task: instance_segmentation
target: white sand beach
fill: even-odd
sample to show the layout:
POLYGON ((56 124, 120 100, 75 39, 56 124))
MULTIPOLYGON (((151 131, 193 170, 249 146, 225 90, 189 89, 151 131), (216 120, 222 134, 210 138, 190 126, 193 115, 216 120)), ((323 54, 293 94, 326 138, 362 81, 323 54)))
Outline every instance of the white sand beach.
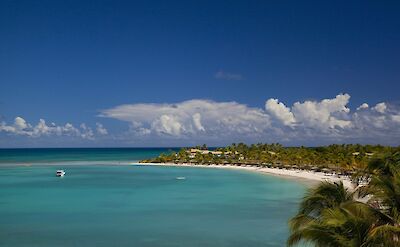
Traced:
POLYGON ((322 172, 318 172, 302 170, 298 169, 286 169, 272 168, 262 167, 246 166, 224 165, 207 165, 191 164, 159 163, 136 163, 132 165, 144 165, 167 166, 190 167, 218 168, 225 169, 232 169, 245 170, 268 174, 290 178, 310 180, 308 181, 313 182, 320 182, 324 181, 333 182, 337 182, 342 181, 345 187, 351 190, 355 190, 355 186, 348 177, 344 176, 340 177, 330 174, 326 174, 322 172))

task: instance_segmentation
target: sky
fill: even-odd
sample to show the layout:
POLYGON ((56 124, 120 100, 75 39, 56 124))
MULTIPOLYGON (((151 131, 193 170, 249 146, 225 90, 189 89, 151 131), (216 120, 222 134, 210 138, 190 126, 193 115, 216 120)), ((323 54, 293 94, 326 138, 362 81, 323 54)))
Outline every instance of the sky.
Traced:
POLYGON ((314 146, 335 143, 350 143, 400 145, 400 2, 396 1, 108 1, 101 0, 58 1, 0 1, 0 147, 137 147, 186 146, 206 143, 212 147, 240 142, 250 143, 277 142, 290 146, 297 145, 314 146))

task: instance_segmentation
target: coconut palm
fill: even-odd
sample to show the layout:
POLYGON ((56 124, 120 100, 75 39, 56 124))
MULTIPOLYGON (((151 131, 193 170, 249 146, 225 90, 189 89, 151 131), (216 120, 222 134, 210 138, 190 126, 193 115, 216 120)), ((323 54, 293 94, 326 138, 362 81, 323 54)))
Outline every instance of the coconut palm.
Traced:
POLYGON ((330 208, 330 209, 335 208, 346 202, 353 202, 353 194, 344 187, 342 182, 334 183, 323 182, 315 188, 310 189, 302 201, 297 215, 289 221, 291 233, 288 241, 288 245, 293 245, 302 240, 306 240, 321 244, 321 246, 330 246, 326 243, 334 243, 332 234, 327 231, 326 227, 321 220, 325 209, 330 208))
POLYGON ((311 242, 316 246, 341 246, 345 247, 356 246, 381 246, 383 247, 400 246, 400 154, 396 153, 382 159, 371 162, 368 167, 369 174, 371 174, 371 180, 366 189, 367 194, 372 198, 367 203, 363 203, 354 199, 355 194, 351 193, 344 187, 342 183, 323 183, 308 192, 301 204, 297 215, 289 222, 291 233, 287 243, 290 247, 302 241, 311 242))
POLYGON ((395 154, 387 156, 383 158, 375 160, 369 164, 367 169, 371 175, 371 180, 366 190, 372 197, 370 201, 375 203, 379 203, 379 206, 388 214, 394 217, 399 214, 400 208, 400 152, 396 152, 395 154))
POLYGON ((333 208, 345 202, 353 201, 353 193, 350 192, 344 187, 342 182, 336 183, 323 182, 318 186, 309 190, 300 205, 299 211, 297 215, 290 221, 290 225, 292 229, 297 229, 297 227, 302 225, 307 221, 316 219, 321 216, 321 212, 326 208, 333 208))
MULTIPOLYGON (((336 196, 324 196, 316 195, 312 198, 321 198, 314 203, 302 203, 299 214, 290 221, 291 234, 287 242, 289 246, 295 245, 301 241, 311 242, 316 246, 358 247, 359 246, 396 246, 397 242, 393 237, 397 232, 398 228, 393 228, 393 224, 392 218, 367 204, 360 202, 354 200, 349 192, 345 190, 341 184, 331 184, 331 187, 324 183, 322 187, 330 187, 330 189, 337 189, 337 191, 333 191, 336 196)), ((311 193, 305 197, 309 199, 311 193)), ((321 190, 325 192, 330 190, 321 190)), ((311 192, 318 191, 316 189, 311 192)))
MULTIPOLYGON (((376 241, 371 239, 370 236, 375 224, 383 224, 387 219, 383 214, 364 203, 353 201, 349 201, 339 204, 341 205, 333 208, 327 208, 322 211, 320 216, 298 228, 296 231, 292 231, 292 233, 288 240, 288 246, 293 245, 297 243, 301 240, 311 242, 316 246, 354 247, 359 246, 383 246, 381 245, 376 245, 376 241)), ((384 245, 388 247, 392 245, 384 245)))
POLYGON ((370 241, 378 243, 385 243, 385 246, 400 246, 400 152, 395 153, 373 161, 369 164, 368 169, 371 175, 371 180, 366 190, 371 196, 371 199, 367 202, 372 206, 381 210, 380 211, 386 215, 388 219, 386 224, 378 226, 371 232, 370 241))

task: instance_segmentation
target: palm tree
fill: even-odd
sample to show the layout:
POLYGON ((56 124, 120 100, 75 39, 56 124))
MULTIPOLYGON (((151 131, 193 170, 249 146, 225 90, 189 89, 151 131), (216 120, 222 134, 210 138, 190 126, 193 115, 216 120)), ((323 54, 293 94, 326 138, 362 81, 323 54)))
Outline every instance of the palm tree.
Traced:
POLYGON ((290 246, 295 244, 302 240, 305 241, 311 242, 316 246, 354 247, 365 246, 396 246, 394 245, 377 245, 375 239, 370 238, 371 232, 373 229, 374 224, 383 224, 385 221, 384 215, 365 204, 360 202, 349 201, 341 204, 340 206, 332 208, 327 208, 322 211, 320 217, 309 222, 296 231, 293 232, 288 240, 288 245, 290 246))
POLYGON ((369 204, 381 210, 388 218, 387 224, 376 227, 371 235, 371 241, 380 242, 390 241, 386 244, 388 247, 391 242, 400 245, 400 152, 393 153, 395 154, 385 156, 382 158, 374 160, 369 164, 367 169, 371 175, 371 181, 367 187, 366 192, 371 195, 371 199, 369 200, 369 204))
POLYGON ((295 217, 290 220, 289 224, 291 232, 291 235, 288 240, 288 245, 290 246, 295 244, 302 240, 305 240, 314 242, 316 241, 321 243, 321 246, 328 246, 324 240, 331 242, 332 240, 326 236, 325 236, 328 232, 324 230, 324 226, 320 224, 323 215, 323 211, 328 208, 334 208, 339 206, 344 203, 353 201, 353 194, 344 187, 342 182, 334 183, 323 182, 315 188, 309 190, 300 205, 298 213, 295 217), (319 240, 316 239, 320 236, 324 232, 323 237, 319 240))
POLYGON ((378 202, 385 207, 385 211, 389 214, 394 216, 394 215, 399 213, 400 209, 400 152, 396 152, 395 154, 386 156, 382 158, 372 161, 368 166, 368 171, 371 175, 371 180, 367 188, 367 192, 374 196, 370 201, 378 202))
POLYGON ((368 167, 368 171, 371 176, 371 180, 365 192, 372 198, 366 203, 355 200, 355 194, 347 190, 342 183, 329 183, 325 182, 308 192, 301 204, 297 215, 289 221, 291 233, 287 242, 288 246, 292 246, 302 241, 311 242, 316 246, 347 246, 380 246, 385 247, 396 246, 400 246, 400 153, 396 153, 381 159, 372 161, 368 167))

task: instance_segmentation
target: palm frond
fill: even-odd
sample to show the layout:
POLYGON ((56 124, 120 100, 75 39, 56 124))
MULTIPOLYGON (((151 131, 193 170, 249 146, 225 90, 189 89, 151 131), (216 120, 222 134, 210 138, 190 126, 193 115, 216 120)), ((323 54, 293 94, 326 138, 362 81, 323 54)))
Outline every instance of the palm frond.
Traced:
POLYGON ((366 243, 366 246, 378 246, 393 247, 400 246, 400 228, 399 226, 387 225, 376 226, 373 230, 372 229, 366 243))

